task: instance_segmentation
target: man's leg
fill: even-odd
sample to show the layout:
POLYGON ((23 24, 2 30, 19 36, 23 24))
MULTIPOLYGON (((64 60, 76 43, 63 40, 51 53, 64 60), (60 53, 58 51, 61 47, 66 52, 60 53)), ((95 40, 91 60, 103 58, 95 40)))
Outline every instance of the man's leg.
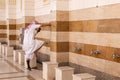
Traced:
POLYGON ((30 63, 30 59, 28 59, 26 60, 28 69, 29 70, 31 71, 30 63))

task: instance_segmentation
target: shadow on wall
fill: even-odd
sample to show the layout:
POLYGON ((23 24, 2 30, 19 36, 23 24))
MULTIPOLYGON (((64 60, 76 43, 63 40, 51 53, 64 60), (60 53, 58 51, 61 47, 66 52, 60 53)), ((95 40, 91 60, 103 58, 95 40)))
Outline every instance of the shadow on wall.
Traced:
POLYGON ((50 56, 49 55, 38 52, 37 54, 38 54, 37 61, 38 63, 47 62, 45 61, 50 61, 50 56))

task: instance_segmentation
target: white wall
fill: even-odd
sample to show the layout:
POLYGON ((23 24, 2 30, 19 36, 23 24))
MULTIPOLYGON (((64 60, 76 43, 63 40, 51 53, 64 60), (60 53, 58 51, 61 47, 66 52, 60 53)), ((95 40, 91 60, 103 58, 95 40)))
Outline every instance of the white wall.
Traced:
POLYGON ((56 1, 54 0, 50 0, 50 4, 45 4, 41 1, 43 0, 35 0, 35 16, 45 15, 46 14, 50 14, 50 12, 56 10, 56 1))
POLYGON ((112 4, 120 3, 120 0, 70 0, 70 4, 69 2, 70 6, 70 10, 82 9, 87 8, 96 7, 97 5, 100 6, 112 4))

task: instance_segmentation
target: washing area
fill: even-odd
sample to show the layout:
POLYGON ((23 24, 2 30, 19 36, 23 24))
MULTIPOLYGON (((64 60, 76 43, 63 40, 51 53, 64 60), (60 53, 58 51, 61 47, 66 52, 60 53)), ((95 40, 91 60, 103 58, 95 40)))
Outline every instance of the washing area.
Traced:
POLYGON ((120 9, 119 11, 120 5, 120 0, 103 0, 105 1, 97 0, 0 0, 0 13, 1 11, 0 18, 0 60, 1 58, 0 65, 0 80, 120 80, 120 33, 120 9), (35 36, 35 39, 45 41, 45 43, 42 47, 37 53, 38 56, 33 58, 30 63, 32 68, 37 65, 38 69, 32 69, 31 71, 27 70, 25 55, 25 51, 23 49, 23 44, 24 30, 34 19, 40 23, 50 23, 52 26, 47 26, 41 27, 41 31, 35 36))

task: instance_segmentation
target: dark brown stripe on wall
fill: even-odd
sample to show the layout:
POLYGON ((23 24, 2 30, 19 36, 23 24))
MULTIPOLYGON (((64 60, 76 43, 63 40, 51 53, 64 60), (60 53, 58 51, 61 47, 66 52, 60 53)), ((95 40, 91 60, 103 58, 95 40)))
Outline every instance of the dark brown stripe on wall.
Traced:
POLYGON ((17 29, 16 24, 10 24, 9 27, 10 30, 16 30, 17 29))
POLYGON ((69 45, 69 51, 73 53, 77 53, 77 54, 89 56, 97 58, 99 58, 112 61, 119 62, 120 64, 120 59, 119 58, 115 58, 115 56, 112 56, 115 54, 120 56, 120 48, 109 47, 105 46, 93 45, 89 44, 75 43, 70 42, 69 45), (95 51, 98 51, 98 54, 95 54, 95 51))
POLYGON ((16 35, 9 35, 9 40, 18 40, 18 36, 16 35))
POLYGON ((0 38, 7 38, 7 34, 0 34, 0 38))
POLYGON ((0 25, 0 29, 7 29, 7 25, 0 25))
POLYGON ((69 42, 50 42, 50 47, 51 51, 56 52, 69 52, 69 42))
POLYGON ((52 21, 51 24, 52 25, 50 29, 52 31, 69 31, 69 21, 52 21))
POLYGON ((76 21, 70 21, 69 23, 69 27, 70 25, 69 31, 78 32, 92 32, 107 33, 120 33, 120 19, 105 19, 103 20, 90 20, 76 21))
POLYGON ((69 21, 57 21, 57 31, 69 31, 69 21))

